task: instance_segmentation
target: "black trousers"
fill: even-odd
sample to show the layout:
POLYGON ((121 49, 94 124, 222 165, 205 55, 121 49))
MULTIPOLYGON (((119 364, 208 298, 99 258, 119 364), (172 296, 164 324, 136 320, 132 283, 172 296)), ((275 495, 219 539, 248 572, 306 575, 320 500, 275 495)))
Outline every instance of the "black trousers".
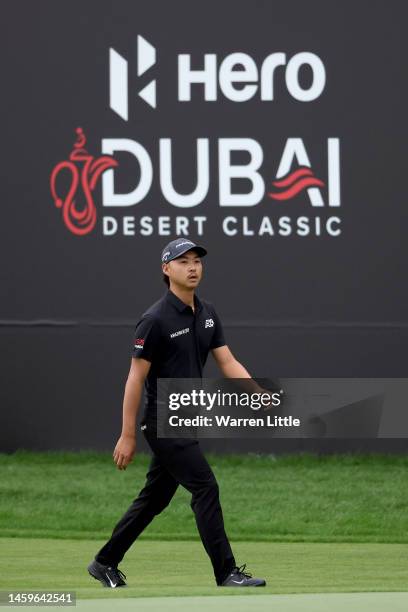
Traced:
POLYGON ((153 456, 147 473, 145 485, 113 530, 111 538, 96 555, 96 560, 105 565, 117 566, 133 543, 155 516, 164 510, 171 500, 180 484, 192 494, 191 505, 202 542, 212 564, 216 583, 220 585, 235 565, 235 560, 225 531, 217 481, 196 440, 181 440, 157 439, 155 430, 148 425, 144 433, 153 452, 153 456))

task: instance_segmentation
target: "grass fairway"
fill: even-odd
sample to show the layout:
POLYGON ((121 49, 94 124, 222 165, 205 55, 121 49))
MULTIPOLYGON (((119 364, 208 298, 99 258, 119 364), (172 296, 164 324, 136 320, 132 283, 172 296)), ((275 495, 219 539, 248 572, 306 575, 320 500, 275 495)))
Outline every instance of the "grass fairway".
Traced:
MULTIPOLYGON (((0 590, 10 589, 75 590, 79 599, 144 597, 157 596, 230 596, 243 595, 242 589, 221 589, 215 586, 210 563, 203 549, 200 541, 184 542, 139 541, 132 547, 121 566, 127 577, 128 587, 116 590, 106 589, 87 574, 86 566, 103 541, 3 538, 1 542, 2 558, 7 560, 6 572, 0 574, 0 590)), ((366 591, 406 591, 408 583, 408 551, 406 546, 395 544, 375 544, 269 543, 237 542, 232 544, 238 563, 246 562, 253 573, 266 578, 268 587, 246 590, 244 594, 255 597, 268 594, 361 592, 366 591)))
MULTIPOLYGON (((233 541, 320 542, 371 542, 408 543, 408 456, 298 456, 208 456, 209 461, 218 479, 227 533, 233 541)), ((124 473, 115 468, 110 454, 86 453, 38 453, 20 452, 12 455, 0 455, 0 536, 101 539, 109 537, 111 530, 143 485, 149 460, 148 455, 139 455, 124 473)), ((198 535, 188 492, 180 487, 171 504, 142 534, 142 539, 163 540, 194 540, 198 535)))

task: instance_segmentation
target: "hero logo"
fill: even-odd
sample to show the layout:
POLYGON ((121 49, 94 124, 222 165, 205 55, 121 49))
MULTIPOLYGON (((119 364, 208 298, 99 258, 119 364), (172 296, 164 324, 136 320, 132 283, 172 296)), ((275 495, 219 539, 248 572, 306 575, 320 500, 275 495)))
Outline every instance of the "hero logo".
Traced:
MULTIPOLYGON (((112 48, 109 49, 110 96, 110 106, 120 117, 126 121, 128 120, 128 61, 112 48)), ((139 35, 137 38, 137 76, 139 77, 151 68, 156 62, 156 50, 149 42, 139 35)), ((153 108, 156 108, 156 80, 151 80, 143 89, 138 92, 138 95, 153 108)))
MULTIPOLYGON (((205 54, 202 68, 192 68, 191 54, 178 54, 178 102, 191 102, 192 85, 199 85, 203 87, 205 101, 213 102, 218 100, 218 85, 224 97, 233 102, 245 102, 254 97, 258 90, 260 101, 274 101, 275 76, 279 68, 285 67, 284 76, 287 90, 294 99, 303 102, 309 102, 318 98, 324 90, 326 79, 325 66, 318 56, 309 52, 299 52, 288 60, 286 54, 282 52, 272 53, 265 58, 259 69, 253 58, 246 53, 236 52, 226 56, 219 64, 217 54, 205 54), (307 87, 302 87, 299 76, 305 68, 310 70, 312 75, 311 84, 307 87)), ((110 90, 110 108, 124 120, 128 121, 129 96, 128 91, 128 61, 114 49, 110 47, 109 58, 110 90)), ((137 77, 141 76, 156 63, 156 48, 143 37, 138 34, 137 41, 137 77)), ((156 108, 156 80, 151 80, 138 94, 151 108, 156 108)))
MULTIPOLYGON (((92 193, 101 175, 102 179, 102 204, 105 209, 125 208, 139 204, 149 195, 155 175, 165 202, 183 210, 196 207, 207 199, 213 183, 218 190, 218 206, 223 207, 255 207, 265 198, 274 208, 267 211, 268 215, 282 210, 282 206, 302 192, 307 194, 311 207, 320 213, 333 211, 341 206, 340 161, 340 140, 333 136, 320 142, 320 158, 326 158, 324 177, 314 172, 309 147, 301 137, 290 137, 284 141, 274 169, 264 167, 264 149, 261 143, 250 137, 215 138, 215 143, 208 138, 195 138, 188 154, 194 155, 196 171, 188 193, 176 191, 173 169, 177 163, 172 138, 158 138, 156 155, 151 153, 156 143, 142 143, 130 138, 101 138, 101 157, 94 157, 86 151, 83 130, 77 128, 77 140, 69 159, 58 163, 51 174, 51 190, 56 206, 62 208, 64 222, 69 230, 79 236, 88 233, 95 227, 96 213, 92 193), (117 153, 132 156, 138 167, 133 184, 123 190, 118 162, 114 159, 117 153), (216 159, 217 175, 213 177, 210 171, 215 165, 209 150, 216 159), (71 181, 68 186, 66 178, 69 174, 71 181), (236 189, 237 179, 242 190, 236 189), (61 174, 65 175, 65 183, 61 181, 61 174)), ((263 102, 274 101, 275 87, 284 78, 287 92, 297 101, 304 103, 314 101, 323 93, 326 83, 326 70, 322 61, 315 53, 299 52, 288 58, 284 52, 270 53, 259 66, 249 54, 239 52, 230 54, 220 60, 216 54, 205 53, 201 64, 189 54, 179 54, 177 59, 178 99, 180 103, 192 102, 192 90, 201 92, 205 101, 214 102, 222 96, 230 101, 243 103, 257 96, 263 102), (309 72, 308 86, 300 77, 304 69, 309 72)), ((288 236, 295 232, 299 235, 320 234, 322 223, 330 236, 340 235, 340 218, 323 216, 290 218, 285 215, 273 220, 268 216, 263 216, 257 233, 248 228, 248 217, 226 216, 222 222, 222 232, 229 237, 238 234, 237 225, 242 223, 242 235, 275 235, 273 224, 278 227, 278 234, 288 236), (305 227, 306 222, 316 228, 309 232, 305 227)), ((155 233, 164 236, 174 234, 188 237, 191 230, 201 236, 207 216, 160 216, 155 220, 147 214, 138 218, 128 215, 119 220, 113 216, 103 215, 102 232, 105 237, 118 233, 119 224, 123 223, 123 235, 135 235, 137 223, 140 235, 149 236, 155 233)), ((109 103, 112 110, 125 121, 129 121, 128 78, 128 61, 114 49, 109 49, 109 103)), ((137 77, 147 74, 156 64, 156 48, 142 36, 137 36, 137 77)), ((152 109, 157 107, 156 78, 153 73, 145 86, 138 89, 138 94, 152 109)))

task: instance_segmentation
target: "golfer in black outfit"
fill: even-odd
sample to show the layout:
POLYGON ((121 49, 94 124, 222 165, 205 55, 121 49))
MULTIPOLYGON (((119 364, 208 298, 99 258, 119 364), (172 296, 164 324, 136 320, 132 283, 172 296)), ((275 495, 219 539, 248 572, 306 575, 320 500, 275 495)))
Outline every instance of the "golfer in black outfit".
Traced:
POLYGON ((221 323, 212 305, 198 299, 194 292, 202 277, 202 258, 207 251, 186 238, 180 238, 169 243, 162 252, 162 268, 168 289, 167 293, 144 313, 136 327, 131 366, 125 390, 123 409, 123 429, 113 454, 118 469, 125 469, 135 455, 135 424, 144 384, 146 389, 146 402, 141 427, 153 455, 144 487, 114 529, 111 538, 102 548, 88 567, 88 572, 105 586, 113 588, 125 585, 124 574, 117 568, 126 552, 154 517, 166 508, 180 484, 192 494, 191 505, 203 545, 211 561, 217 586, 264 586, 266 582, 245 572, 245 566, 237 567, 224 527, 217 481, 201 450, 197 440, 157 438, 157 395, 156 384, 158 378, 202 378, 203 368, 210 350, 225 378, 250 378, 249 373, 232 355, 225 342, 221 323))

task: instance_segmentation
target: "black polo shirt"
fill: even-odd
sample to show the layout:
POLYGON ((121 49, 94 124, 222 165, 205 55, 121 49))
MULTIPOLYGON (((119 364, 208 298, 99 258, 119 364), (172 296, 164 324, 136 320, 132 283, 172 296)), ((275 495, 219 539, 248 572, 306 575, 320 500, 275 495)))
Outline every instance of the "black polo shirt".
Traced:
POLYGON ((202 378, 203 370, 210 350, 217 348, 226 344, 221 322, 212 304, 194 296, 195 311, 178 298, 174 293, 168 290, 164 296, 150 307, 142 316, 135 328, 134 345, 132 352, 133 358, 142 358, 151 362, 150 370, 145 382, 146 394, 146 404, 143 422, 156 420, 157 384, 157 378, 202 378))

